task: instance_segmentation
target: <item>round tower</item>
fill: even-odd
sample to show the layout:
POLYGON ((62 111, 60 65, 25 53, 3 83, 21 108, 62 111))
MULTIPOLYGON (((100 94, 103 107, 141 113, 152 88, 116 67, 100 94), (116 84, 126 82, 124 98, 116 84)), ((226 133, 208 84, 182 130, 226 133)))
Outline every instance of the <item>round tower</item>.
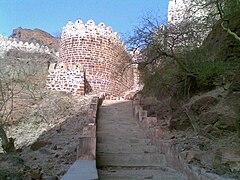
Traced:
POLYGON ((61 38, 60 57, 60 63, 62 63, 73 66, 80 65, 84 68, 85 72, 85 86, 94 91, 98 93, 105 93, 109 98, 113 98, 121 95, 124 91, 128 90, 132 87, 134 79, 132 69, 128 68, 125 68, 128 64, 132 62, 131 56, 122 42, 118 34, 113 32, 111 27, 106 27, 104 23, 100 23, 99 25, 95 25, 94 21, 90 20, 85 24, 79 19, 74 23, 69 21, 63 29, 61 38))

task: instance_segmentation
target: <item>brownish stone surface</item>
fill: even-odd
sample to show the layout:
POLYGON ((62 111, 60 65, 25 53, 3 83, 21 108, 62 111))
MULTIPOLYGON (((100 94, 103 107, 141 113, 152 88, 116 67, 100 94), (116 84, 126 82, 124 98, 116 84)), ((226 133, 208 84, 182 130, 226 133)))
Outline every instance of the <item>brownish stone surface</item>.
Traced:
POLYGON ((48 33, 42 30, 38 29, 32 29, 34 30, 22 28, 16 28, 18 29, 14 29, 10 37, 15 38, 18 40, 25 42, 38 43, 41 45, 47 46, 56 50, 60 49, 59 48, 60 39, 55 37, 54 37, 48 33))
POLYGON ((118 96, 125 91, 131 88, 133 84, 133 73, 131 69, 126 70, 122 76, 122 72, 123 69, 127 64, 131 62, 131 58, 129 54, 125 50, 123 46, 112 42, 108 39, 103 37, 95 37, 90 35, 85 37, 73 37, 62 39, 61 44, 61 62, 67 64, 80 64, 83 66, 86 73, 86 80, 91 87, 93 91, 106 93, 106 98, 109 99, 118 96))

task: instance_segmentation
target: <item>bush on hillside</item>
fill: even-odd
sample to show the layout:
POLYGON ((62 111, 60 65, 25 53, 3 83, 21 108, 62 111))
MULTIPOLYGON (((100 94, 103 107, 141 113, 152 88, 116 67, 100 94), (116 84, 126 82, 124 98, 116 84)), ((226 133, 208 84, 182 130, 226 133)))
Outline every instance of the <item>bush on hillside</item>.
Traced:
POLYGON ((146 94, 158 96, 156 95, 160 94, 164 94, 167 92, 171 94, 172 92, 173 83, 174 84, 178 82, 177 77, 179 74, 179 70, 178 66, 174 63, 168 63, 161 67, 162 68, 159 67, 153 71, 150 71, 143 68, 143 69, 140 68, 144 85, 144 91, 146 94), (144 73, 143 71, 144 69, 144 73))
POLYGON ((197 86, 200 90, 202 87, 206 87, 211 88, 217 85, 223 85, 227 82, 225 81, 231 80, 239 65, 239 60, 235 59, 231 61, 227 61, 218 56, 217 56, 215 52, 210 52, 203 46, 204 47, 197 48, 185 53, 184 58, 184 62, 188 68, 189 70, 190 68, 192 72, 195 76, 196 75, 197 82, 197 86))
POLYGON ((208 49, 203 47, 199 48, 196 48, 192 50, 188 51, 181 55, 181 61, 187 68, 191 70, 191 74, 182 70, 176 63, 172 62, 164 64, 157 68, 153 69, 149 69, 143 68, 142 74, 143 81, 145 85, 144 91, 149 94, 156 95, 160 93, 167 92, 171 95, 176 93, 180 95, 185 95, 185 96, 204 90, 210 90, 217 86, 222 86, 231 81, 238 68, 240 67, 240 59, 236 59, 231 61, 226 61, 220 57, 217 57, 214 52, 208 52, 208 49))

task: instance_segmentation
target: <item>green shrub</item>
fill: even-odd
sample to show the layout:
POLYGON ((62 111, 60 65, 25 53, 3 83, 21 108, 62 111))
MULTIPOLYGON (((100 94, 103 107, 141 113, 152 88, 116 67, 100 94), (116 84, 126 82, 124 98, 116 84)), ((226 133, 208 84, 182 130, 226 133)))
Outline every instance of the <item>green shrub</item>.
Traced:
POLYGON ((163 62, 166 63, 157 66, 156 64, 151 68, 143 68, 143 81, 145 85, 144 90, 145 93, 153 95, 157 95, 163 92, 171 94, 176 93, 176 91, 180 91, 182 95, 187 95, 192 94, 200 90, 209 90, 213 88, 217 85, 223 85, 226 83, 225 81, 231 80, 240 64, 240 59, 230 60, 232 61, 226 61, 218 57, 214 52, 209 53, 207 49, 203 48, 195 48, 194 50, 188 51, 181 55, 182 62, 190 71, 191 69, 191 74, 182 70, 177 64, 172 61, 170 62, 165 59, 163 62))
POLYGON ((167 93, 165 92, 171 93, 172 88, 176 82, 177 80, 177 76, 180 74, 178 66, 174 63, 169 63, 160 67, 153 70, 155 71, 147 71, 145 70, 143 74, 144 74, 143 80, 145 87, 144 86, 144 91, 146 94, 157 95, 160 93, 167 93))
POLYGON ((232 1, 226 0, 224 3, 223 10, 225 18, 226 17, 228 17, 234 15, 239 14, 240 8, 240 1, 238 0, 230 0, 232 1))
POLYGON ((218 62, 205 62, 201 64, 198 66, 198 70, 197 81, 199 86, 205 86, 212 85, 213 82, 216 77, 219 77, 225 72, 226 68, 225 63, 220 61, 218 62))
POLYGON ((239 65, 239 64, 238 60, 226 61, 218 57, 217 56, 214 52, 209 53, 207 49, 203 48, 197 48, 187 52, 184 56, 184 62, 188 69, 190 69, 192 73, 196 76, 197 84, 198 87, 205 87, 210 86, 208 87, 213 87, 215 83, 215 81, 224 81, 225 77, 227 77, 232 76, 239 65))

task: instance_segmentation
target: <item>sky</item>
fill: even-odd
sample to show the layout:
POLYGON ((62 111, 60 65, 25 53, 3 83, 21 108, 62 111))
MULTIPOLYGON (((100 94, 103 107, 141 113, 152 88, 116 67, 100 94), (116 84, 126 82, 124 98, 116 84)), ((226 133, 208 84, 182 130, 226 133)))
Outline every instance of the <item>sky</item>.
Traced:
POLYGON ((134 27, 138 26, 141 21, 141 18, 149 14, 166 22, 167 16, 167 12, 168 0, 0 0, 0 34, 7 36, 11 35, 13 29, 20 27, 30 29, 39 28, 53 35, 60 35, 63 26, 65 26, 70 19, 73 22, 80 18, 85 23, 90 19, 94 20, 97 25, 102 22, 107 26, 111 26, 114 32, 118 32, 122 36, 126 36, 133 31, 134 27))

